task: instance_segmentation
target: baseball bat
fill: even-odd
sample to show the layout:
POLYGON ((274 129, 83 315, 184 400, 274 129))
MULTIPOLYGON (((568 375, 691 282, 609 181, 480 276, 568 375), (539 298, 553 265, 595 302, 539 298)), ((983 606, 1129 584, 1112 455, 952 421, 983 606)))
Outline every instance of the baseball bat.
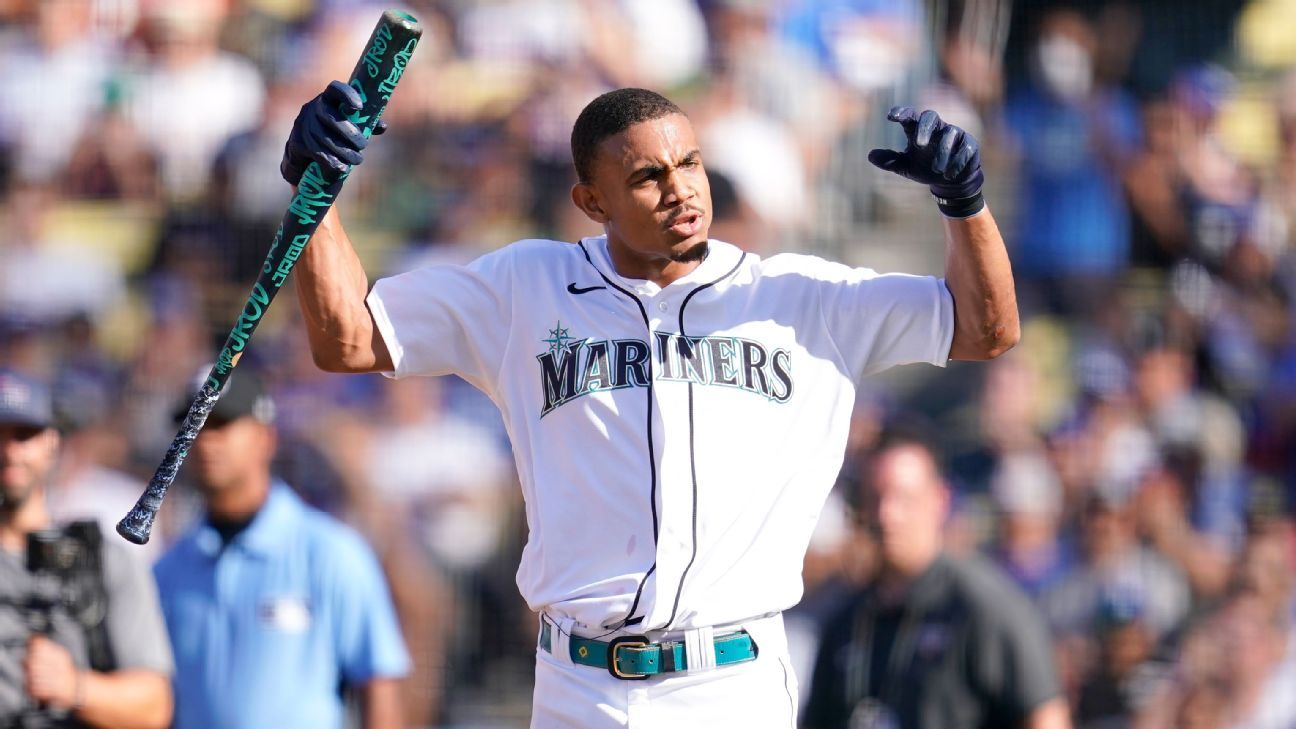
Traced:
MULTIPOLYGON (((115 526, 118 533, 132 543, 147 544, 154 520, 166 494, 259 323, 323 217, 339 193, 350 171, 338 175, 312 161, 305 171, 272 242, 261 271, 247 301, 205 381, 193 401, 180 428, 135 507, 115 526)), ((348 81, 364 101, 361 109, 349 117, 368 138, 381 117, 423 31, 415 17, 397 10, 384 11, 348 81)))

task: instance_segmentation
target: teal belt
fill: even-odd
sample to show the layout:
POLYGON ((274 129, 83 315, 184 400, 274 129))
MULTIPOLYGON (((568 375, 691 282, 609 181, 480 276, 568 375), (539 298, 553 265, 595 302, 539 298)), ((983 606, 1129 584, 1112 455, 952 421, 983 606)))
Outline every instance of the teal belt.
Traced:
MULTIPOLYGON (((606 669, 616 678, 626 680, 642 680, 654 675, 687 670, 689 666, 685 644, 681 641, 649 642, 645 636, 619 636, 611 641, 605 641, 570 636, 569 649, 571 661, 577 664, 606 669)), ((721 666, 754 660, 758 654, 758 647, 746 630, 714 638, 715 665, 721 666)), ((552 625, 543 619, 539 647, 552 654, 552 625)))

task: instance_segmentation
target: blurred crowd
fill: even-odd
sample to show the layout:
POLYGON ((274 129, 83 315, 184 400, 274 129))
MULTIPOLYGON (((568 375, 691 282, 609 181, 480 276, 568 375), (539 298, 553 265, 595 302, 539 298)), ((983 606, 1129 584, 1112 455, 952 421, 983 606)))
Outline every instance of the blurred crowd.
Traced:
MULTIPOLYGON (((883 119, 893 102, 934 109, 983 140, 989 204, 1004 228, 1018 277, 1023 343, 990 365, 908 368, 862 387, 847 461, 806 563, 806 598, 791 616, 808 686, 817 623, 848 588, 867 583, 876 568, 874 537, 857 516, 869 450, 888 423, 919 422, 934 436, 956 496, 947 536, 951 549, 986 553, 1022 586, 1045 614, 1077 726, 1296 727, 1296 214, 1296 1, 1266 0, 1027 2, 1004 0, 407 0, 426 31, 386 117, 391 127, 349 183, 340 205, 371 276, 440 261, 462 262, 521 237, 577 238, 600 233, 568 202, 570 125, 583 104, 607 88, 639 85, 665 92, 688 111, 699 133, 715 199, 713 235, 758 252, 805 251, 879 269, 938 274, 943 254, 939 217, 924 190, 887 179, 864 160, 869 148, 899 142, 883 119)), ((174 434, 173 409, 233 325, 291 193, 277 167, 297 107, 351 69, 384 4, 353 0, 0 0, 0 215, 0 364, 52 381, 66 444, 50 498, 56 515, 116 521, 134 501, 174 434)), ((414 666, 403 693, 412 726, 525 726, 535 627, 511 580, 526 532, 507 439, 492 405, 462 381, 324 375, 313 366, 291 292, 267 316, 240 365, 262 372, 278 405, 278 471, 309 502, 357 526, 383 559, 414 666)), ((196 507, 182 482, 162 515, 149 557, 183 529, 196 507)))

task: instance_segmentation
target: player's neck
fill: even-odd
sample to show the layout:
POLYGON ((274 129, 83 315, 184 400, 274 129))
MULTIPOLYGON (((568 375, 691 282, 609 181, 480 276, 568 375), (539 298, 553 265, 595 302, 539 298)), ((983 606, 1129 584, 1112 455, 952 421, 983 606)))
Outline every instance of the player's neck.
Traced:
POLYGON ((646 261, 637 257, 623 254, 623 260, 619 260, 617 251, 610 251, 613 265, 616 273, 624 278, 649 281, 663 288, 693 272, 701 264, 697 261, 689 262, 680 262, 664 259, 646 261))
POLYGON ((686 260, 676 260, 663 255, 644 254, 614 240, 609 236, 608 251, 613 267, 618 275, 624 278, 649 281, 663 288, 693 272, 705 258, 708 249, 704 246, 699 257, 686 260))

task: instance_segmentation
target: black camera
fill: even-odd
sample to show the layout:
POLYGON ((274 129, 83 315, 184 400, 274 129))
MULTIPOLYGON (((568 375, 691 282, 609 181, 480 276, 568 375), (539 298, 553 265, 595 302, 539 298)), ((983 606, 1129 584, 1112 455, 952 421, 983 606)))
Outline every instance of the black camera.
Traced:
POLYGON ((26 568, 33 573, 49 573, 64 576, 99 566, 97 557, 102 545, 102 535, 96 523, 89 521, 77 521, 58 528, 30 532, 27 536, 27 555, 26 568))
POLYGON ((63 610, 87 633, 90 665, 100 670, 112 661, 103 627, 107 614, 108 598, 103 573, 102 557, 103 539, 97 523, 90 521, 75 521, 59 528, 30 532, 27 536, 26 568, 36 579, 36 588, 31 601, 33 616, 47 625, 32 626, 41 633, 48 629, 48 616, 54 610, 63 610))

